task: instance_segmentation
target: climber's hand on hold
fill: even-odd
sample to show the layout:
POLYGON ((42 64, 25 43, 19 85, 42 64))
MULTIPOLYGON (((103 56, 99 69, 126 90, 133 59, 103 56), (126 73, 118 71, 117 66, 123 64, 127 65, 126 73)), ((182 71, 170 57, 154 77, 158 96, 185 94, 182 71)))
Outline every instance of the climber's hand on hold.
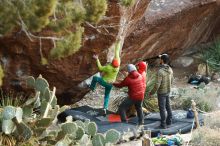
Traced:
POLYGON ((94 54, 96 55, 93 55, 93 57, 94 59, 98 59, 98 55, 94 54))

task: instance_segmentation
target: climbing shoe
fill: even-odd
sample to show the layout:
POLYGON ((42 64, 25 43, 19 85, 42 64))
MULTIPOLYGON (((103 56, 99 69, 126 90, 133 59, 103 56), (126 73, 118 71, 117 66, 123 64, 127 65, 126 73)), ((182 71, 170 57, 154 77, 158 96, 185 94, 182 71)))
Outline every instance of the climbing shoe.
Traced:
POLYGON ((103 116, 106 117, 107 113, 107 111, 104 107, 103 112, 103 116))

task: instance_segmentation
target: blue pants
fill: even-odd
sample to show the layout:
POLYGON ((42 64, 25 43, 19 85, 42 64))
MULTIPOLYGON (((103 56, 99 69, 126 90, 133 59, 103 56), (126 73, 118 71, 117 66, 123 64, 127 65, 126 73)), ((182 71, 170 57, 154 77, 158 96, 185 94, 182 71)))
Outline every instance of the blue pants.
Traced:
POLYGON ((90 86, 91 91, 92 90, 95 90, 97 81, 101 86, 105 87, 105 91, 104 102, 104 108, 107 109, 108 109, 109 100, 110 96, 110 92, 113 86, 111 86, 113 85, 106 82, 100 77, 94 76, 92 80, 92 82, 90 86))

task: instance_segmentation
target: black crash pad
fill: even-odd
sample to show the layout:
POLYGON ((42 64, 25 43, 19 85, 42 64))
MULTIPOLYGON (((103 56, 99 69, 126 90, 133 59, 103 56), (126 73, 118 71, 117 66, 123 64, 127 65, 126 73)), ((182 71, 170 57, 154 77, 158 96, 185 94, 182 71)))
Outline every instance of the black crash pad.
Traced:
MULTIPOLYGON (((81 106, 83 107, 74 108, 67 110, 63 112, 58 115, 58 120, 61 122, 65 122, 66 117, 68 116, 72 116, 74 120, 80 120, 84 121, 85 119, 89 119, 90 121, 94 121, 98 126, 98 132, 103 133, 110 129, 115 129, 121 132, 125 132, 130 131, 137 129, 137 122, 138 118, 136 117, 130 118, 127 123, 116 122, 112 123, 108 121, 108 115, 110 114, 114 114, 113 112, 109 111, 107 111, 107 115, 106 117, 102 116, 103 112, 102 109, 97 109, 87 106, 81 106)), ((160 117, 159 113, 152 113, 144 117, 144 129, 147 130, 151 130, 152 137, 157 136, 158 133, 167 134, 165 135, 175 134, 179 132, 184 133, 190 132, 190 131, 193 125, 194 127, 193 123, 194 119, 187 119, 186 116, 187 112, 182 110, 176 110, 172 112, 173 114, 173 123, 169 128, 165 129, 161 129, 159 128, 160 124, 160 117)), ((199 119, 201 124, 203 123, 203 117, 200 113, 199 115, 199 119)))

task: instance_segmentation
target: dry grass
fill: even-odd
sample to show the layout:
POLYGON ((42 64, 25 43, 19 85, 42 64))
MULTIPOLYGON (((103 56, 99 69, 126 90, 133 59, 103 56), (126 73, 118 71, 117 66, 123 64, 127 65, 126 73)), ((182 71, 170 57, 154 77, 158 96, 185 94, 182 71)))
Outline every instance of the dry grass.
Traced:
POLYGON ((220 111, 219 111, 206 115, 205 120, 205 126, 202 127, 198 129, 193 132, 193 135, 191 143, 194 146, 220 146, 220 111))
POLYGON ((218 110, 219 109, 218 105, 220 102, 220 88, 207 85, 204 89, 197 89, 191 88, 191 86, 184 88, 182 88, 178 89, 178 93, 177 94, 173 100, 172 104, 174 109, 187 109, 191 107, 191 99, 192 99, 197 103, 197 107, 201 109, 201 110, 208 111, 218 110))

